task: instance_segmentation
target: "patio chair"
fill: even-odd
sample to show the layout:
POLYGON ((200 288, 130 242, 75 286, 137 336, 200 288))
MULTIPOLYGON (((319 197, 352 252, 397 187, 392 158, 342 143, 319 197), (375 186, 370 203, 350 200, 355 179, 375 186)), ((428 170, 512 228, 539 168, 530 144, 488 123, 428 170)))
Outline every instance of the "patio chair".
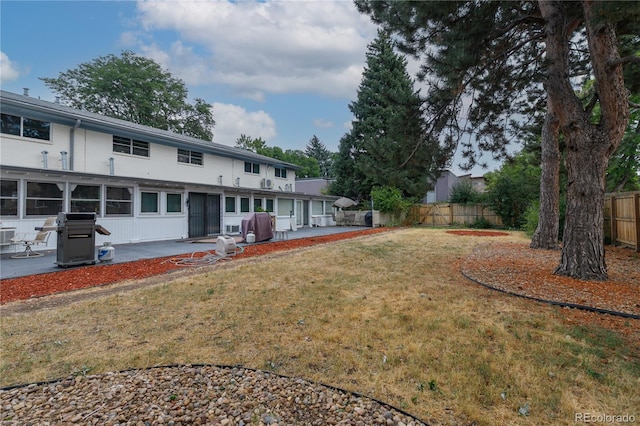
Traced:
POLYGON ((19 234, 10 240, 11 243, 16 245, 23 244, 25 247, 24 251, 16 254, 10 257, 15 259, 26 258, 40 257, 44 255, 43 253, 33 251, 32 246, 37 245, 42 245, 47 246, 49 237, 52 232, 51 230, 55 225, 56 221, 56 217, 50 217, 45 220, 44 226, 35 229, 42 229, 31 238, 28 237, 29 234, 19 234))

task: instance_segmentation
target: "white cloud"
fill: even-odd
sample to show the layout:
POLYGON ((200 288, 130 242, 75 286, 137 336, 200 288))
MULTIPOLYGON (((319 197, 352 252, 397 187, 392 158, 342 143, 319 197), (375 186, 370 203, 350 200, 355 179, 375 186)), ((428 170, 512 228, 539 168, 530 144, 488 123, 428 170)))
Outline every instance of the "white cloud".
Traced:
POLYGON ((375 36, 376 29, 367 16, 359 15, 351 1, 314 2, 229 2, 225 1, 211 2, 188 1, 180 2, 147 2, 138 2, 140 27, 149 33, 141 36, 138 41, 140 49, 191 85, 214 83, 230 84, 237 93, 255 99, 263 99, 265 93, 313 93, 351 99, 360 81, 367 45, 375 36), (173 32, 177 33, 174 40, 161 44, 159 38, 173 32), (155 37, 154 42, 147 42, 147 34, 155 37))
POLYGON ((264 111, 259 111, 251 112, 239 106, 229 104, 217 103, 213 103, 213 113, 216 124, 214 128, 214 142, 230 146, 234 146, 237 139, 242 134, 255 138, 261 138, 267 142, 276 136, 276 125, 274 120, 264 111))
POLYGON ((4 83, 15 80, 21 75, 20 71, 17 64, 13 63, 5 53, 0 51, 0 82, 4 83))
POLYGON ((314 119, 313 122, 314 126, 318 128, 330 128, 334 126, 334 124, 333 122, 322 119, 314 119))

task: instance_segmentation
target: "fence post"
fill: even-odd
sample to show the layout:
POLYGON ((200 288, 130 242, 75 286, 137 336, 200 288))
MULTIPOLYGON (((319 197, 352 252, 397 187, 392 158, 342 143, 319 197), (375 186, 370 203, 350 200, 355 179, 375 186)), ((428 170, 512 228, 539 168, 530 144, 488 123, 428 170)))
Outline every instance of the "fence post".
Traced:
POLYGON ((635 219, 634 221, 635 225, 635 229, 636 239, 635 237, 636 252, 640 252, 640 193, 636 193, 634 196, 634 212, 635 219))
POLYGON ((611 218, 610 226, 611 228, 611 244, 616 246, 617 240, 617 222, 616 201, 616 197, 612 194, 610 198, 611 206, 610 210, 611 218))

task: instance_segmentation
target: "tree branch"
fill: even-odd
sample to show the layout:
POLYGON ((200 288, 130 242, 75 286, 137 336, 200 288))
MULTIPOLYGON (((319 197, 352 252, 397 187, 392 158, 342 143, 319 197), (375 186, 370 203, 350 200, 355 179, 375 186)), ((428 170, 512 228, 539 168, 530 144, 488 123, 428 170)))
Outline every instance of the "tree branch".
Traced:
POLYGON ((640 64, 640 57, 638 56, 626 56, 609 61, 607 64, 610 67, 616 67, 614 66, 630 63, 640 64))
POLYGON ((594 93, 594 94, 589 102, 586 106, 585 108, 585 112, 590 116, 599 98, 597 93, 594 93))

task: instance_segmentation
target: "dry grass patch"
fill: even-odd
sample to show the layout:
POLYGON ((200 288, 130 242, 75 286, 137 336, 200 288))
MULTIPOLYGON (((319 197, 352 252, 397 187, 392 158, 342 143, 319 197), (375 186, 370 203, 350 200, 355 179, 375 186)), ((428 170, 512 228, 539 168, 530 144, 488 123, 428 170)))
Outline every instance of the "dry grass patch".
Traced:
MULTIPOLYGON (((234 267, 212 268, 195 275, 170 280, 154 286, 34 313, 3 315, 1 325, 3 352, 0 367, 2 386, 82 374, 177 363, 237 364, 301 377, 363 393, 400 407, 432 424, 573 424, 574 412, 636 414, 640 393, 639 348, 629 347, 614 333, 591 327, 568 327, 561 320, 562 310, 502 295, 469 283, 460 275, 460 262, 482 238, 450 235, 443 230, 408 229, 239 262, 234 267)), ((524 241, 522 235, 514 232, 502 241, 524 241)))

